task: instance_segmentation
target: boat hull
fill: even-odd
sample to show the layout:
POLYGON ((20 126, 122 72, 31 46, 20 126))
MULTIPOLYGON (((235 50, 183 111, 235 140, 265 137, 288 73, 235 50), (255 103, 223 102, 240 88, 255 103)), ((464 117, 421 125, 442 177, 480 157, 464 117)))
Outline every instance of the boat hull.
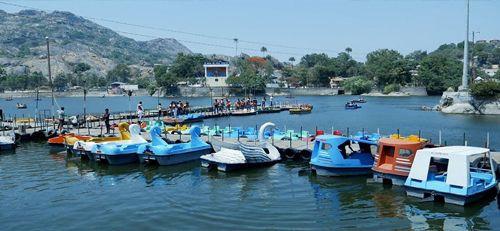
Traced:
POLYGON ((211 148, 206 148, 208 149, 203 149, 190 152, 174 154, 161 155, 139 154, 138 153, 139 161, 142 163, 153 161, 157 161, 159 165, 171 165, 178 164, 186 162, 193 161, 198 159, 203 155, 210 153, 211 148))
POLYGON ((392 185, 394 185, 403 186, 408 176, 407 175, 405 176, 387 173, 382 173, 374 171, 373 172, 373 182, 381 183, 385 183, 384 182, 385 179, 391 181, 392 185))
POLYGON ((317 175, 324 176, 332 177, 343 176, 350 176, 365 175, 369 175, 373 173, 373 172, 370 167, 352 167, 346 168, 330 167, 326 167, 315 165, 311 165, 311 169, 315 171, 317 175))
POLYGON ((271 161, 269 162, 249 163, 225 163, 207 160, 206 159, 202 159, 202 166, 210 169, 211 168, 217 168, 217 170, 225 172, 229 172, 234 171, 246 169, 260 167, 271 166, 279 162, 280 160, 271 161))
POLYGON ((405 186, 406 191, 408 196, 411 196, 419 198, 426 198, 432 195, 436 196, 440 196, 444 198, 445 203, 456 204, 454 205, 464 206, 471 203, 481 199, 489 194, 493 194, 497 192, 496 183, 490 187, 480 192, 467 196, 448 193, 425 189, 408 186, 405 186))
POLYGON ((15 149, 15 144, 0 144, 0 150, 10 150, 15 149))
POLYGON ((136 153, 116 154, 104 154, 92 153, 95 157, 96 162, 97 161, 105 161, 112 165, 126 164, 129 163, 139 162, 139 159, 137 154, 136 153))

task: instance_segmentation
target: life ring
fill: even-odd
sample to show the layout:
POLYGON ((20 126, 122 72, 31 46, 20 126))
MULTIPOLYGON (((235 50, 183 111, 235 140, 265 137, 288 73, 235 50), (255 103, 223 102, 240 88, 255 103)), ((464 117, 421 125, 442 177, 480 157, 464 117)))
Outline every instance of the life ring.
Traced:
POLYGON ((295 158, 297 153, 296 149, 292 148, 286 148, 283 153, 284 157, 288 159, 293 159, 295 158))
POLYGON ((183 134, 179 131, 172 131, 171 134, 183 134))
POLYGON ((49 138, 55 136, 57 134, 57 130, 50 128, 46 131, 45 136, 47 138, 49 138))
POLYGON ((309 149, 304 149, 299 152, 299 157, 303 160, 309 161, 310 160, 312 155, 312 151, 309 149))
POLYGON ((122 122, 118 125, 119 131, 128 131, 129 129, 129 124, 125 122, 122 122))
MULTIPOLYGON (((473 161, 471 165, 476 168, 483 169, 490 169, 490 159, 487 157, 479 157, 473 161)), ((498 172, 498 164, 492 159, 493 166, 491 166, 491 169, 496 172, 498 172)))
POLYGON ((6 130, 12 130, 12 127, 9 125, 6 125, 4 126, 4 130, 8 131, 6 130))
POLYGON ((14 133, 14 140, 15 142, 19 142, 21 139, 21 135, 18 133, 14 133))

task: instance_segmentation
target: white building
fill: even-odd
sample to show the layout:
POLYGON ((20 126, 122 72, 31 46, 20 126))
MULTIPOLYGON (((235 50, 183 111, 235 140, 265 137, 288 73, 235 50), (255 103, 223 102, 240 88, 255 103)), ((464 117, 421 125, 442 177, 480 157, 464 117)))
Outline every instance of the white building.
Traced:
POLYGON ((221 86, 225 87, 229 85, 226 84, 226 80, 229 76, 229 62, 223 62, 205 62, 204 64, 205 74, 206 84, 213 87, 221 86))

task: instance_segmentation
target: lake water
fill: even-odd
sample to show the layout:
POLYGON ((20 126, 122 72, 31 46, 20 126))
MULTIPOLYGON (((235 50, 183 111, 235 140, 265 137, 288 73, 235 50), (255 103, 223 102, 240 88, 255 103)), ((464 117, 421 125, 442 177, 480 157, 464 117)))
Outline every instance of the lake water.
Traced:
MULTIPOLYGON (((0 152, 0 230, 151 230, 155 229, 192 230, 336 230, 344 229, 361 230, 497 230, 500 225, 499 198, 491 197, 467 207, 436 203, 421 203, 415 198, 407 198, 403 187, 366 183, 367 177, 352 177, 328 178, 298 173, 309 168, 308 163, 288 160, 270 167, 231 173, 209 172, 197 161, 174 166, 144 166, 137 164, 113 166, 75 159, 70 156, 50 151, 44 143, 24 142, 16 151, 0 152)), ((447 115, 437 112, 420 111, 421 106, 433 106, 438 103, 440 97, 414 97, 398 98, 364 97, 369 101, 359 110, 344 110, 343 105, 355 96, 306 96, 297 98, 298 103, 310 103, 314 105, 313 113, 306 115, 289 115, 288 111, 275 114, 207 119, 202 124, 225 126, 260 126, 263 122, 271 121, 281 128, 314 131, 316 127, 331 133, 332 129, 352 134, 364 128, 367 132, 376 132, 378 128, 381 134, 395 134, 399 128, 401 135, 417 134, 420 129, 423 137, 437 141, 441 130, 443 143, 461 145, 465 132, 468 145, 483 146, 489 131, 491 149, 499 149, 500 116, 447 115)), ((88 98, 87 113, 101 113, 106 106, 112 111, 128 110, 128 97, 110 98, 88 98)), ((60 98, 58 104, 65 107, 68 114, 83 114, 83 100, 74 98, 60 98)), ((157 106, 158 98, 142 97, 132 97, 131 102, 133 108, 138 101, 142 101, 147 109, 157 106)), ((190 98, 191 105, 209 105, 210 98, 190 98)), ((11 108, 2 100, 1 107, 6 114, 20 113, 19 109, 11 108)), ((45 99, 40 102, 40 108, 51 109, 50 99, 45 99)), ((165 107, 172 99, 159 99, 165 107)), ((31 102, 26 110, 35 112, 31 102)), ((286 99, 275 97, 279 102, 286 99)))

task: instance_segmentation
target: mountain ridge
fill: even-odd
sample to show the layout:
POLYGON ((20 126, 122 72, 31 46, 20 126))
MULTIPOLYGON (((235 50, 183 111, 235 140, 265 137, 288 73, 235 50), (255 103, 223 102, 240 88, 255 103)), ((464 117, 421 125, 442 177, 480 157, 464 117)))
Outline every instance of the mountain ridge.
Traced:
POLYGON ((24 10, 11 14, 0 9, 0 19, 2 23, 0 27, 0 63, 8 74, 26 74, 37 71, 42 72, 43 76, 48 76, 46 36, 49 40, 51 61, 51 71, 53 75, 70 72, 77 63, 87 63, 91 68, 88 72, 103 76, 118 63, 123 63, 138 70, 138 76, 144 76, 151 75, 150 71, 154 64, 167 64, 172 62, 180 51, 185 54, 194 54, 188 48, 173 38, 159 38, 147 41, 139 41, 123 36, 112 30, 82 17, 66 11, 54 11, 50 13, 34 10, 24 10))

